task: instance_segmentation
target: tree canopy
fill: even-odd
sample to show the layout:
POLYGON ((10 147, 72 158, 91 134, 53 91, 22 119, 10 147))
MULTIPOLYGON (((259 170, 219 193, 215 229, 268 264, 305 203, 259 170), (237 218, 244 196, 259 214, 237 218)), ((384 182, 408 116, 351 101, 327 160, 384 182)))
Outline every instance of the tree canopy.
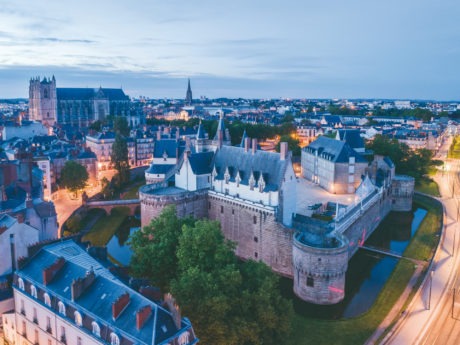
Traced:
POLYGON ((117 172, 116 178, 117 184, 119 188, 126 184, 129 180, 130 173, 129 168, 128 149, 126 140, 121 134, 117 134, 114 142, 112 146, 111 160, 117 172))
POLYGON ((235 244, 226 240, 221 232, 219 222, 207 220, 178 219, 174 207, 166 207, 160 216, 153 220, 151 224, 131 237, 130 244, 133 250, 132 265, 133 273, 150 278, 163 289, 169 289, 175 297, 184 314, 191 319, 194 329, 202 344, 278 344, 283 342, 290 331, 290 322, 293 311, 291 303, 280 295, 278 288, 279 278, 264 263, 252 261, 242 262, 237 259, 233 251, 235 244))
POLYGON ((85 167, 75 161, 71 160, 66 162, 61 172, 60 183, 66 188, 73 193, 77 193, 77 191, 84 188, 89 177, 85 167))
POLYGON ((130 131, 128 123, 126 118, 121 116, 118 116, 114 118, 113 122, 113 126, 115 133, 121 135, 125 137, 129 136, 130 131))

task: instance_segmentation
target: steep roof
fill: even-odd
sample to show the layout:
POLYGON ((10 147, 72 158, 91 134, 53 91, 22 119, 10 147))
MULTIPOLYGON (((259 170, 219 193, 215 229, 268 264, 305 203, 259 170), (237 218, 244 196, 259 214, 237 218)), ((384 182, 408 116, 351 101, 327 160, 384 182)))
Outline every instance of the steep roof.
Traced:
POLYGON ((222 146, 215 154, 214 164, 217 174, 216 179, 220 180, 224 179, 224 173, 228 167, 231 181, 235 179, 238 172, 241 179, 241 184, 248 184, 252 172, 257 182, 262 173, 266 185, 265 190, 278 190, 281 186, 287 165, 292 163, 290 157, 282 161, 280 159, 280 154, 276 153, 258 150, 252 155, 252 150, 245 152, 244 148, 231 146, 222 146))
POLYGON ((322 136, 321 136, 302 150, 312 154, 318 154, 318 156, 324 159, 337 163, 342 163, 349 162, 349 157, 355 157, 355 162, 359 163, 363 163, 367 162, 365 159, 345 142, 322 136))
POLYGON ((99 95, 106 98, 107 98, 111 101, 119 100, 128 101, 129 97, 126 95, 122 89, 102 88, 57 88, 56 91, 58 100, 90 100, 95 98, 100 91, 103 93, 99 95))
MULTIPOLYGON (((76 310, 93 318, 101 325, 106 325, 116 333, 128 338, 133 343, 150 345, 159 344, 191 328, 191 324, 186 319, 182 319, 180 329, 176 327, 171 314, 159 305, 151 301, 125 285, 75 243, 71 240, 60 242, 43 247, 22 269, 16 271, 18 275, 29 280, 37 286, 43 287, 65 304, 73 306, 76 310), (95 280, 76 300, 72 301, 70 286, 73 280, 87 276, 88 272, 94 272, 96 276, 95 280), (52 280, 45 287, 42 271, 54 264, 59 258, 63 258, 65 263, 52 280), (129 293, 130 300, 119 316, 114 320, 112 316, 112 304, 124 293, 129 293), (134 314, 145 306, 150 306, 153 311, 140 330, 137 329, 134 314)), ((198 341, 191 334, 189 344, 193 344, 198 341)))
POLYGON ((365 147, 363 138, 362 138, 360 134, 360 130, 356 129, 342 129, 338 130, 338 135, 341 141, 345 141, 351 148, 356 149, 363 148, 365 147))
POLYGON ((208 151, 210 152, 203 152, 191 154, 188 158, 192 170, 195 175, 211 174, 212 170, 212 161, 214 156, 214 152, 212 151, 208 151))
POLYGON ((162 158, 165 152, 167 154, 168 158, 172 158, 176 157, 177 153, 177 150, 179 150, 179 157, 184 148, 181 144, 180 146, 181 142, 175 139, 162 139, 157 141, 156 141, 154 145, 154 150, 153 157, 156 158, 162 158))

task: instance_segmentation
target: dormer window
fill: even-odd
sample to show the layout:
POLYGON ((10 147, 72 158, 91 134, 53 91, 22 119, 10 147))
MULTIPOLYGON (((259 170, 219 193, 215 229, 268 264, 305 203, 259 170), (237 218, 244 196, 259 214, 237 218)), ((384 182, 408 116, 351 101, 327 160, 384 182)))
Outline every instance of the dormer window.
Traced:
POLYGON ((110 335, 110 339, 111 345, 119 345, 120 343, 119 337, 114 333, 112 332, 110 335))
POLYGON ((18 283, 19 289, 20 289, 24 291, 25 289, 25 287, 24 282, 22 278, 18 278, 18 283))
POLYGON ((258 182, 259 190, 259 192, 263 192, 265 188, 265 182, 262 174, 261 174, 258 182))
POLYGON ((31 285, 30 288, 30 290, 32 297, 37 298, 37 290, 35 286, 33 285, 31 285))
POLYGON ((59 314, 60 314, 65 316, 66 314, 66 309, 64 303, 61 301, 58 302, 58 306, 59 314))
POLYGON ((227 167, 224 175, 224 179, 226 184, 230 183, 229 182, 230 176, 228 167, 227 167))
POLYGON ((100 327, 97 322, 93 321, 92 324, 92 331, 93 335, 98 336, 96 337, 100 337, 100 327))
POLYGON ((45 305, 48 305, 46 306, 51 307, 51 299, 48 293, 44 293, 44 301, 45 305))
POLYGON ((238 171, 235 179, 237 187, 239 187, 239 185, 241 181, 241 179, 239 171, 238 171))
POLYGON ((252 171, 249 179, 249 184, 250 190, 254 190, 255 183, 255 179, 253 174, 252 171))
POLYGON ((74 316, 75 324, 80 327, 82 326, 82 318, 81 314, 77 311, 75 311, 74 316))

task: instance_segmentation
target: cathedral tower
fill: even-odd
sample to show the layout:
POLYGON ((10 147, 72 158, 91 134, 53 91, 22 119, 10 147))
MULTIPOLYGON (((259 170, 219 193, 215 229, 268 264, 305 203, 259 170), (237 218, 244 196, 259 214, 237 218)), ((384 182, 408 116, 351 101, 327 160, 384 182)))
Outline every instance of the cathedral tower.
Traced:
POLYGON ((30 80, 29 91, 29 119, 42 122, 45 126, 50 127, 55 124, 57 117, 57 107, 56 84, 55 77, 47 78, 45 76, 41 82, 39 77, 33 78, 30 80))

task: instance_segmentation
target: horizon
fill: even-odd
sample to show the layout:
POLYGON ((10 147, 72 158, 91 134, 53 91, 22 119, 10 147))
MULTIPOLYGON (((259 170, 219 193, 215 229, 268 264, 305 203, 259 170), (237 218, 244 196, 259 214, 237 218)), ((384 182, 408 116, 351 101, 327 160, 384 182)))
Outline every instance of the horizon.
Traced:
POLYGON ((185 97, 187 77, 191 79, 194 97, 264 99, 290 98, 297 99, 392 99, 450 101, 459 99, 460 79, 460 49, 452 43, 458 41, 460 4, 452 0, 447 0, 440 4, 426 0, 390 1, 383 3, 372 3, 355 0, 344 3, 332 0, 325 4, 310 1, 281 3, 272 0, 247 2, 236 0, 223 9, 212 0, 199 0, 199 4, 174 1, 158 4, 138 0, 134 6, 105 1, 95 2, 83 0, 78 4, 64 4, 56 0, 47 1, 46 11, 38 4, 18 0, 13 3, 0 5, 0 45, 2 49, 0 60, 0 98, 27 98, 29 78, 56 75, 57 87, 121 87, 132 97, 146 96, 153 99, 185 97))

